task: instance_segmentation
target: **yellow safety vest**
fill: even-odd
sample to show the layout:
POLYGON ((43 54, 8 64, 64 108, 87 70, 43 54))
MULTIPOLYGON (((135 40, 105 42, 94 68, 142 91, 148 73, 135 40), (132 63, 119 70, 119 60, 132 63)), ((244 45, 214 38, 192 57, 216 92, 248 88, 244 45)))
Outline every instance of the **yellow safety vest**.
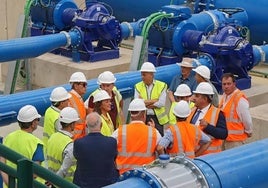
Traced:
MULTIPOLYGON (((143 81, 140 82, 135 85, 136 90, 138 91, 140 96, 145 100, 150 99, 159 99, 160 96, 162 92, 167 90, 167 84, 163 82, 156 80, 154 82, 153 88, 150 94, 147 94, 147 90, 145 85, 143 81)), ((155 108, 153 109, 156 116, 160 124, 163 125, 169 122, 168 117, 165 111, 165 107, 160 107, 162 108, 155 108)))
MULTIPOLYGON (((59 170, 63 162, 63 154, 64 150, 69 143, 73 142, 72 138, 71 138, 67 135, 61 132, 57 132, 52 135, 48 141, 47 146, 47 153, 48 169, 54 172, 55 173, 59 170)), ((72 165, 68 170, 68 172, 65 176, 64 179, 65 179, 70 182, 74 181, 73 180, 74 173, 76 168, 76 161, 74 157, 72 165)))
MULTIPOLYGON (((43 145, 42 141, 38 138, 36 137, 32 134, 22 130, 17 130, 7 135, 3 142, 4 145, 20 154, 29 159, 32 160, 35 150, 36 152, 37 146, 39 144, 43 145)), ((15 169, 17 169, 17 165, 8 160, 6 160, 6 164, 11 167, 15 169)), ((44 180, 38 177, 36 180, 40 181, 38 182, 44 183, 44 180)), ((8 187, 6 186, 5 186, 3 187, 8 187)))
MULTIPOLYGON (((120 102, 122 99, 122 97, 120 93, 115 86, 114 86, 112 90, 113 90, 113 92, 115 95, 115 101, 117 110, 116 123, 115 127, 117 127, 122 124, 122 120, 121 119, 120 114, 122 110, 120 107, 120 102)), ((96 93, 98 93, 100 90, 100 88, 97 89, 90 94, 89 99, 92 95, 94 97, 96 93)))
POLYGON ((44 120, 43 138, 42 140, 45 147, 47 144, 47 142, 50 137, 53 133, 57 132, 56 127, 56 123, 59 116, 60 111, 56 108, 51 106, 51 107, 48 108, 45 113, 44 120))
POLYGON ((110 117, 109 113, 107 113, 108 118, 103 115, 101 115, 102 124, 101 133, 105 136, 111 136, 114 130, 114 128, 113 123, 110 117))

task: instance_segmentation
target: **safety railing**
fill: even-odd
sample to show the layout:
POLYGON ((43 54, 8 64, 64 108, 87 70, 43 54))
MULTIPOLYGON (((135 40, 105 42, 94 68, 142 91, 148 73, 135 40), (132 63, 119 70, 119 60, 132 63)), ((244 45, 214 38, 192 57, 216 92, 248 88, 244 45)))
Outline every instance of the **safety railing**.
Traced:
MULTIPOLYGON (((0 143, 0 156, 1 156, 17 165, 17 169, 15 169, 9 166, 2 162, 0 162, 0 171, 2 171, 8 174, 9 180, 9 188, 32 188, 30 187, 39 188, 46 188, 48 187, 44 184, 40 183, 40 182, 33 178, 34 175, 39 177, 48 182, 49 182, 54 185, 61 188, 77 188, 79 187, 75 185, 58 176, 52 172, 45 168, 28 159, 0 143)), ((2 182, 0 178, 0 188, 2 188, 2 182)))

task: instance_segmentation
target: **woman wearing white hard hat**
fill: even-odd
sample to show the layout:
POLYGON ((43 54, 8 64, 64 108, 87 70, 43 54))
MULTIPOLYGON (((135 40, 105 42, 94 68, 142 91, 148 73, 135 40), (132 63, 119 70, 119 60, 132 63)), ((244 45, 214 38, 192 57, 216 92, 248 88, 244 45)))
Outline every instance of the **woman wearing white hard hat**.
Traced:
POLYGON ((192 95, 192 93, 188 85, 184 84, 180 84, 177 88, 174 94, 175 102, 172 102, 169 113, 169 123, 172 124, 176 124, 176 118, 173 112, 175 106, 177 102, 181 101, 182 100, 186 101, 189 105, 190 109, 194 107, 194 104, 190 99, 192 95))
POLYGON ((87 108, 87 112, 88 114, 94 111, 94 98, 95 94, 99 92, 100 90, 104 90, 108 93, 111 98, 111 109, 109 112, 110 117, 113 122, 114 128, 115 129, 124 122, 123 105, 123 100, 121 95, 115 85, 116 79, 115 75, 110 71, 105 71, 98 75, 98 77, 97 82, 99 86, 99 88, 94 91, 90 94, 88 98, 85 102, 85 107, 87 108))
POLYGON ((94 95, 94 99, 93 101, 95 105, 94 107, 94 111, 98 113, 101 117, 102 121, 102 124, 101 133, 106 136, 111 136, 114 130, 114 126, 113 123, 109 114, 109 112, 111 109, 111 98, 108 93, 104 90, 101 90, 94 95))

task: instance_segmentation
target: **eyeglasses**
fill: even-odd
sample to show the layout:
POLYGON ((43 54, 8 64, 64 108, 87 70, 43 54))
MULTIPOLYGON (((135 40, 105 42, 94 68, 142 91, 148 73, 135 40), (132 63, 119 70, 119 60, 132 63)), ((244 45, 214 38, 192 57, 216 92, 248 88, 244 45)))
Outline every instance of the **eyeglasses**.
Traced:
POLYGON ((82 85, 84 87, 88 86, 87 85, 87 83, 85 82, 81 82, 79 83, 78 84, 78 85, 82 85))

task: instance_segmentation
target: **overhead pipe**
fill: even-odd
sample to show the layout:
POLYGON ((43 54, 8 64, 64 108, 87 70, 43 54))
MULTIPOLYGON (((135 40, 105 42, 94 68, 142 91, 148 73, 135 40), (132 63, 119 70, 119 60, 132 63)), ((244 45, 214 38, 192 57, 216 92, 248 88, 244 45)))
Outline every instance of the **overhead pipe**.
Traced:
MULTIPOLYGON (((46 109, 51 105, 51 101, 49 99, 51 91, 56 87, 51 87, 28 91, 7 95, 0 96, 0 126, 8 124, 16 121, 16 117, 18 112, 21 107, 25 105, 30 104, 36 107, 39 113, 42 115, 44 114, 46 109)), ((140 81, 141 79, 140 71, 133 71, 131 72, 114 74, 117 80, 115 84, 124 97, 122 98, 128 98, 134 96, 134 85, 140 81)), ((159 80, 164 81, 169 85, 172 79, 176 74, 180 74, 180 67, 174 63, 173 65, 169 65, 156 68, 157 72, 155 74, 155 78, 159 80)), ((88 84, 86 93, 83 98, 86 99, 93 91, 99 87, 95 78, 87 82, 88 84)), ((60 86, 64 87, 68 91, 72 90, 70 84, 65 84, 60 86)))
POLYGON ((172 187, 176 188, 191 187, 216 188, 229 188, 246 187, 263 188, 268 186, 268 177, 267 173, 268 163, 268 139, 258 141, 218 153, 214 154, 205 155, 194 159, 190 159, 182 155, 176 157, 171 159, 161 157, 152 164, 143 167, 128 171, 121 175, 117 183, 105 187, 107 188, 119 188, 124 187, 133 188, 144 187, 153 188, 172 187))

